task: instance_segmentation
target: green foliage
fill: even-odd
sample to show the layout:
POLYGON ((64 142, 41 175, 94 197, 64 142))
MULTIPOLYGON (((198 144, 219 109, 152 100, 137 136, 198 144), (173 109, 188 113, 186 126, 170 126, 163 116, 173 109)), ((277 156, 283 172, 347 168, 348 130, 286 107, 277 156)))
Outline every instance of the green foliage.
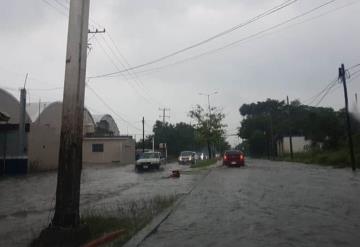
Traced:
MULTIPOLYGON (((314 148, 318 143, 322 143, 324 148, 328 150, 336 149, 345 138, 344 131, 344 116, 342 112, 335 112, 332 108, 314 107, 303 105, 297 100, 288 105, 283 101, 268 99, 266 101, 242 105, 239 110, 240 113, 244 118, 239 129, 239 136, 245 140, 248 153, 255 156, 276 155, 276 141, 285 136, 289 136, 290 130, 293 136, 304 136, 312 141, 314 148)), ((357 124, 356 122, 356 128, 360 129, 357 124)))
MULTIPOLYGON (((292 161, 289 154, 279 157, 278 160, 291 161, 304 163, 309 164, 316 164, 320 165, 331 166, 339 168, 346 167, 351 167, 349 152, 346 148, 342 148, 338 150, 315 150, 308 152, 299 153, 295 153, 292 161)), ((360 155, 356 155, 356 160, 360 160, 360 155)), ((358 166, 359 168, 359 163, 358 166)))
POLYGON ((215 164, 217 161, 217 159, 208 159, 206 160, 201 160, 199 161, 195 164, 191 165, 191 168, 201 168, 209 166, 215 164))
POLYGON ((88 241, 98 238, 107 233, 122 229, 126 231, 123 236, 116 240, 114 244, 117 246, 121 246, 135 234, 144 227, 158 214, 166 208, 172 205, 178 197, 174 196, 158 196, 148 200, 141 200, 131 201, 123 204, 117 205, 117 207, 109 209, 93 210, 89 210, 81 216, 81 223, 87 225, 90 231, 90 237, 88 241))
POLYGON ((225 116, 220 110, 215 107, 209 109, 209 112, 205 111, 199 104, 194 109, 189 112, 189 116, 195 121, 195 128, 197 133, 196 137, 198 142, 206 144, 208 147, 209 156, 212 157, 212 155, 211 146, 215 145, 219 151, 223 151, 230 146, 228 144, 226 141, 225 134, 225 129, 226 125, 222 123, 225 117, 225 116))

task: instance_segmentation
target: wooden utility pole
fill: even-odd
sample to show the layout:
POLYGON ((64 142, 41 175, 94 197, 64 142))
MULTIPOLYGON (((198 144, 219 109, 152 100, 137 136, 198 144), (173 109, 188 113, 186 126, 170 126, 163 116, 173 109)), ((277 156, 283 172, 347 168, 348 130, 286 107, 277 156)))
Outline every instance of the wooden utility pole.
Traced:
POLYGON ((83 128, 85 81, 86 73, 87 43, 88 37, 88 32, 89 10, 90 0, 71 0, 70 3, 66 61, 63 101, 61 133, 57 184, 55 212, 52 222, 52 227, 70 227, 74 228, 78 226, 80 222, 79 210, 80 192, 80 184, 82 164, 82 150, 83 128))
POLYGON ((292 161, 293 159, 293 149, 292 136, 291 121, 290 106, 289 102, 289 98, 287 95, 287 104, 288 110, 289 126, 289 139, 290 151, 290 155, 292 161))
POLYGON ((143 131, 142 135, 143 135, 142 145, 143 153, 145 152, 145 132, 144 127, 145 121, 143 116, 142 123, 143 131))
POLYGON ((351 123, 350 116, 348 108, 348 98, 346 82, 346 72, 344 64, 343 63, 339 69, 339 77, 342 81, 344 89, 345 105, 346 115, 347 129, 350 155, 351 160, 352 170, 355 171, 356 169, 355 159, 353 147, 352 132, 351 127, 351 123))

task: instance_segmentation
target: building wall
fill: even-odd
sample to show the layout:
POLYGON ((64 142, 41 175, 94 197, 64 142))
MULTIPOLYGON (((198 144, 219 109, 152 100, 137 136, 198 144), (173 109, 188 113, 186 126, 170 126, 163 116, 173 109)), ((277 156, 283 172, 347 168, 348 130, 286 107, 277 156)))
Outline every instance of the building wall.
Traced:
MULTIPOLYGON (((6 91, 0 88, 0 111, 6 113, 10 116, 10 118, 8 122, 10 124, 19 124, 20 110, 20 104, 17 98, 16 98, 6 91)), ((31 122, 30 118, 27 113, 25 122, 27 123, 31 122)), ((20 96, 20 91, 19 94, 20 96)))
MULTIPOLYGON (((31 123, 28 141, 28 152, 30 171, 35 171, 52 170, 57 169, 60 143, 61 121, 62 107, 62 102, 53 102, 55 103, 48 104, 38 117, 35 122, 31 123)), ((93 132, 95 128, 95 125, 91 115, 85 108, 84 110, 84 116, 83 129, 84 135, 89 132, 93 132)))
POLYGON ((30 171, 52 170, 57 169, 58 165, 58 159, 60 143, 60 130, 49 125, 39 125, 33 124, 31 128, 29 135, 29 145, 28 152, 30 171))
MULTIPOLYGON (((293 151, 295 153, 303 152, 307 151, 309 146, 311 145, 311 141, 310 140, 306 140, 304 136, 294 136, 296 137, 292 137, 293 151)), ((277 143, 278 152, 281 156, 281 154, 290 153, 290 138, 288 137, 283 137, 283 139, 277 143)))
POLYGON ((108 164, 113 163, 118 163, 122 165, 129 164, 133 164, 135 161, 135 144, 134 140, 126 138, 117 138, 96 137, 92 138, 84 138, 83 143, 83 162, 86 163, 108 164), (103 152, 93 152, 93 144, 98 144, 103 145, 103 152))
POLYGON ((6 150, 6 154, 5 154, 7 158, 20 156, 19 155, 19 149, 18 145, 19 139, 19 131, 17 130, 8 130, 10 131, 6 131, 0 132, 0 156, 2 159, 4 155, 4 151, 6 150), (6 138, 5 136, 6 134, 6 138))

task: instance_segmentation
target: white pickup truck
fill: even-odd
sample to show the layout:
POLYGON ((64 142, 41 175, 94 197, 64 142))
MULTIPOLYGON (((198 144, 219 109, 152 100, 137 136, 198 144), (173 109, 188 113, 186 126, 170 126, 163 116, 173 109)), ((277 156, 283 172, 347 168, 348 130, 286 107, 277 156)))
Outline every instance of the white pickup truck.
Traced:
POLYGON ((145 152, 147 153, 143 153, 141 157, 136 161, 135 168, 137 170, 149 169, 156 168, 154 169, 159 169, 162 163, 161 154, 160 152, 145 152))

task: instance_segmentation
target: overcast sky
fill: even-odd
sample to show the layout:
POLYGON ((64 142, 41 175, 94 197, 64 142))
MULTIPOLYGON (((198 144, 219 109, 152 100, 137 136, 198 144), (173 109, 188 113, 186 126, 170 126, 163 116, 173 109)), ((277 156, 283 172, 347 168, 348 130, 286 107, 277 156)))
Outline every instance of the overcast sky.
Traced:
MULTIPOLYGON (((225 122, 228 126, 228 134, 235 134, 241 119, 238 110, 242 104, 265 100, 271 98, 282 100, 288 95, 291 100, 298 99, 305 103, 337 76, 337 70, 342 62, 349 67, 360 63, 360 0, 338 0, 310 14, 271 31, 239 43, 235 46, 175 65, 169 65, 244 38, 278 24, 329 1, 325 0, 298 0, 297 2, 271 15, 201 46, 155 64, 135 70, 129 75, 106 78, 91 79, 88 83, 107 104, 111 106, 118 116, 113 113, 87 88, 85 104, 93 114, 109 113, 115 118, 122 134, 135 134, 140 137, 141 119, 145 115, 147 135, 151 133, 151 127, 160 114, 159 107, 170 108, 170 123, 189 122, 188 112, 197 103, 207 108, 207 98, 198 94, 217 92, 210 100, 211 105, 222 108, 226 116, 225 122), (124 123, 119 116, 131 123, 124 123)), ((90 28, 106 27, 106 34, 89 35, 90 42, 87 71, 87 77, 116 71, 123 68, 119 61, 126 58, 128 65, 135 66, 163 56, 198 42, 241 23, 285 1, 282 0, 129 0, 91 0, 90 19, 90 28)), ((0 86, 8 90, 18 98, 18 88, 22 86, 26 73, 30 74, 28 85, 30 102, 62 100, 68 18, 68 0, 0 0, 0 7, 0 86)), ((338 109, 344 105, 343 92, 339 84, 319 105, 338 109)), ((349 85, 349 96, 353 106, 354 94, 360 91, 360 79, 354 76, 349 85)), ((228 140, 235 145, 238 140, 235 136, 228 140)), ((350 71, 355 73, 360 67, 356 67, 350 71)))

